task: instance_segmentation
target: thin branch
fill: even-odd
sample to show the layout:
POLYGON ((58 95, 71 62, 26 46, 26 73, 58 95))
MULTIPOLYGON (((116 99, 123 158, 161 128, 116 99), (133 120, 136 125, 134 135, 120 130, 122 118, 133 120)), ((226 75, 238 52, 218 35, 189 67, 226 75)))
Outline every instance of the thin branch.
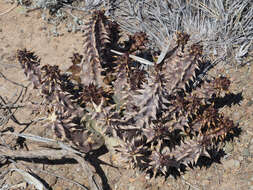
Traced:
POLYGON ((0 98, 1 102, 0 103, 1 109, 7 109, 7 110, 9 113, 6 119, 7 121, 11 118, 13 121, 19 125, 27 125, 31 124, 31 122, 27 123, 20 123, 16 118, 14 114, 20 106, 15 106, 15 105, 19 100, 22 102, 25 94, 26 94, 27 90, 27 87, 23 85, 13 81, 7 78, 4 74, 0 72, 0 77, 4 78, 7 81, 15 85, 22 87, 21 91, 18 96, 16 100, 12 103, 7 103, 1 95, 0 98), (23 94, 23 98, 21 100, 20 99, 23 94), (25 92, 23 92, 23 89, 25 89, 25 92), (12 109, 15 109, 13 112, 12 109))
POLYGON ((1 72, 0 71, 0 76, 6 80, 14 84, 15 85, 25 88, 27 88, 27 87, 23 85, 13 81, 9 79, 1 72))
POLYGON ((201 189, 193 185, 187 181, 183 179, 181 179, 183 183, 187 184, 188 185, 193 189, 198 190, 199 190, 201 189))
POLYGON ((73 158, 81 165, 85 173, 87 173, 87 178, 88 176, 89 183, 93 190, 102 190, 102 186, 96 181, 94 173, 90 168, 87 161, 86 161, 81 157, 77 155, 72 152, 65 150, 58 150, 54 149, 50 150, 51 149, 45 150, 39 150, 27 151, 23 151, 11 150, 5 147, 1 146, 0 147, 0 156, 7 157, 12 159, 21 158, 33 159, 38 158, 51 158, 55 159, 68 158, 68 157, 73 158))
POLYGON ((7 170, 1 173, 0 176, 0 180, 2 180, 10 171, 10 169, 7 169, 7 170))
POLYGON ((95 178, 94 172, 90 169, 89 164, 88 162, 84 160, 83 156, 85 155, 80 152, 75 150, 69 146, 64 144, 64 143, 51 139, 33 135, 31 134, 6 133, 2 133, 2 134, 6 134, 15 135, 28 139, 39 142, 43 142, 48 144, 48 143, 53 146, 53 145, 57 147, 62 148, 61 150, 53 149, 42 150, 24 151, 14 151, 2 146, 0 146, 0 156, 9 157, 13 159, 16 158, 26 158, 30 159, 39 158, 48 158, 59 159, 68 157, 73 158, 81 165, 83 169, 87 174, 90 186, 95 190, 101 190, 103 189, 101 185, 97 181, 95 178))
POLYGON ((11 8, 2 13, 0 13, 0 16, 2 16, 10 12, 16 8, 17 6, 17 4, 14 4, 11 8))
POLYGON ((61 142, 53 139, 43 137, 34 135, 32 134, 26 134, 18 133, 10 132, 12 133, 7 132, 9 133, 5 132, 7 133, 1 133, 4 134, 13 135, 27 139, 38 142, 45 143, 48 145, 51 145, 53 147, 57 147, 69 152, 84 156, 83 153, 80 152, 61 142))
MULTIPOLYGON (((12 113, 12 111, 8 106, 7 109, 9 113, 8 118, 7 117, 8 121, 10 117, 15 123, 17 123, 19 125, 30 125, 31 123, 32 122, 26 123, 21 123, 16 119, 15 115, 14 115, 17 109, 17 107, 12 113)), ((5 105, 5 106, 7 105, 6 101, 1 97, 3 96, 0 96, 0 100, 1 100, 3 104, 0 103, 0 106, 5 105)), ((18 95, 18 99, 14 102, 18 101, 18 100, 21 96, 23 90, 22 90, 19 96, 18 95)), ((11 106, 13 104, 12 102, 11 106)))
POLYGON ((86 172, 88 177, 89 183, 90 185, 92 190, 94 189, 95 190, 103 190, 103 189, 100 183, 98 183, 95 177, 94 172, 93 173, 89 166, 87 161, 86 161, 81 157, 77 155, 73 155, 73 157, 82 167, 84 171, 85 172, 86 172))
POLYGON ((73 154, 66 150, 54 150, 56 149, 49 150, 51 149, 46 150, 42 150, 24 151, 17 151, 11 150, 5 147, 1 146, 0 147, 0 156, 9 157, 13 159, 18 158, 27 158, 31 159, 38 158, 43 158, 47 157, 57 159, 71 155, 71 154, 73 154))
POLYGON ((67 181, 76 185, 82 189, 87 190, 89 189, 85 186, 75 181, 64 177, 51 172, 39 169, 40 168, 29 167, 29 169, 44 173, 52 176, 56 177, 65 181, 67 181))

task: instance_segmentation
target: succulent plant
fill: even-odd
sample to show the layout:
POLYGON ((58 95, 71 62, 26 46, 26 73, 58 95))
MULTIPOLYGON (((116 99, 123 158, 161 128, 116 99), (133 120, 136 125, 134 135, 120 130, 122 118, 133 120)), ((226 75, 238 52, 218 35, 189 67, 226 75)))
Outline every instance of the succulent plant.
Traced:
POLYGON ((33 83, 35 88, 41 89, 41 93, 48 102, 53 101, 50 117, 52 126, 57 137, 63 137, 71 143, 76 148, 86 153, 99 148, 104 144, 125 163, 132 167, 138 167, 144 170, 167 175, 170 167, 179 168, 181 164, 196 163, 200 156, 210 156, 207 150, 217 147, 225 141, 226 135, 232 131, 235 126, 231 120, 219 113, 218 106, 215 106, 217 98, 221 96, 222 92, 229 93, 230 80, 225 77, 213 78, 204 78, 198 85, 194 85, 206 64, 202 58, 202 48, 201 44, 191 43, 191 36, 182 32, 178 32, 171 44, 170 48, 165 57, 160 64, 154 62, 154 66, 143 66, 128 56, 132 53, 136 55, 147 54, 154 57, 145 46, 147 42, 144 32, 129 37, 129 46, 122 47, 112 36, 115 32, 114 24, 105 17, 102 11, 95 11, 84 27, 84 55, 74 54, 71 59, 73 64, 65 73, 61 72, 57 66, 40 66, 38 57, 26 50, 18 50, 18 59, 24 69, 25 73, 33 83), (123 51, 122 55, 112 59, 111 47, 115 47, 123 51), (106 77, 110 78, 109 82, 104 82, 106 77))

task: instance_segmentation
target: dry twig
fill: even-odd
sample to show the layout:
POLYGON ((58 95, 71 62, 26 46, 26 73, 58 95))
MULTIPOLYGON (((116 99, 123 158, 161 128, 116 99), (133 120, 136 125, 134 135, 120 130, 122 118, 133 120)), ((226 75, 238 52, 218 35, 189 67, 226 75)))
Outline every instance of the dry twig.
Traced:
POLYGON ((38 168, 32 168, 30 167, 31 170, 35 170, 39 172, 45 173, 52 176, 56 177, 65 181, 67 181, 76 185, 82 189, 87 190, 88 190, 88 188, 81 184, 73 180, 71 180, 62 176, 56 174, 48 171, 42 170, 38 168))
MULTIPOLYGON (((0 147, 0 157, 8 157, 13 159, 20 158, 34 159, 35 158, 51 158, 55 159, 68 158, 74 158, 82 167, 85 173, 87 173, 88 178, 91 189, 98 190, 102 190, 102 189, 101 185, 97 182, 94 176, 95 176, 91 169, 90 168, 87 161, 86 161, 81 157, 69 151, 65 150, 54 150, 56 149, 48 150, 41 150, 25 151, 21 151, 11 150, 5 147, 1 146, 0 147)), ((73 181, 72 180, 68 180, 66 181, 71 181, 73 184, 73 181)), ((62 177, 61 177, 62 179, 64 178, 62 177)), ((85 188, 83 189, 88 189, 86 188, 85 188)))
POLYGON ((83 158, 84 155, 78 151, 75 150, 61 142, 50 139, 28 134, 6 133, 1 133, 4 134, 9 134, 14 135, 28 139, 39 142, 47 143, 49 145, 53 147, 57 147, 61 148, 60 150, 54 149, 33 150, 29 151, 25 151, 9 150, 11 149, 4 147, 6 146, 0 146, 0 157, 5 157, 13 159, 20 158, 34 159, 37 158, 50 158, 54 159, 69 158, 74 158, 82 167, 85 173, 87 173, 88 178, 91 189, 98 190, 102 190, 102 186, 99 184, 95 178, 94 172, 91 169, 88 162, 84 159, 83 158))
POLYGON ((16 8, 17 6, 16 2, 11 8, 7 10, 2 13, 0 13, 0 16, 2 16, 10 12, 16 8))

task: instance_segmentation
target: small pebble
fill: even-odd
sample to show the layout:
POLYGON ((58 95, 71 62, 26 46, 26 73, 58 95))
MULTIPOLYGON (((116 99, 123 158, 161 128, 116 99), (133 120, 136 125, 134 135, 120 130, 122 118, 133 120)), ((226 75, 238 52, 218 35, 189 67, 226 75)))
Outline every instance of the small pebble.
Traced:
POLYGON ((231 143, 226 143, 225 147, 224 148, 224 149, 226 153, 230 153, 233 152, 234 148, 233 144, 231 143))
POLYGON ((223 165, 225 169, 239 168, 240 166, 240 162, 237 160, 230 159, 232 160, 228 160, 224 162, 224 165, 223 165))
POLYGON ((234 166, 236 169, 240 168, 240 162, 238 160, 234 160, 234 166))
POLYGON ((145 177, 146 180, 150 180, 151 178, 149 174, 146 174, 145 177))
POLYGON ((249 100, 246 105, 249 107, 253 104, 253 100, 249 100))
POLYGON ((183 175, 183 178, 186 180, 190 179, 189 178, 189 174, 187 173, 183 175))
POLYGON ((246 148, 242 151, 242 155, 247 157, 250 156, 250 153, 248 148, 246 148))
POLYGON ((240 113, 236 112, 234 112, 233 115, 234 120, 237 121, 239 120, 241 116, 240 113))

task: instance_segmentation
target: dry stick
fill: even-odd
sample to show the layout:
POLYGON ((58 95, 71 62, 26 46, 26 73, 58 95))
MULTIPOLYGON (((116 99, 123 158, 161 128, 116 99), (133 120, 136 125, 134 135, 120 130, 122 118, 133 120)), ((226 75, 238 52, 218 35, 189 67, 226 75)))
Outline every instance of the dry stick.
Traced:
POLYGON ((11 150, 5 147, 1 146, 0 147, 0 156, 15 158, 27 158, 31 159, 38 158, 52 157, 55 159, 59 159, 66 156, 70 156, 72 154, 65 150, 42 150, 24 151, 19 151, 11 150))
MULTIPOLYGON (((12 107, 17 103, 21 96, 23 92, 23 88, 22 87, 21 91, 18 96, 16 100, 12 103, 7 104, 2 96, 0 96, 0 98, 3 104, 0 103, 1 108, 0 106, 0 108, 4 109, 8 109, 9 112, 11 112, 11 109, 15 107, 12 107)), ((18 107, 17 105, 14 112, 18 109, 16 108, 19 108, 19 105, 18 107)), ((14 94, 13 97, 11 99, 15 96, 14 94)))
POLYGON ((0 114, 0 126, 5 126, 3 125, 7 124, 8 121, 10 117, 10 114, 3 110, 0 110, 1 111, 0 114))
MULTIPOLYGON (((4 104, 3 106, 0 102, 1 109, 3 107, 1 106, 7 107, 7 111, 8 110, 10 114, 8 119, 10 118, 16 123, 20 125, 28 125, 31 123, 20 123, 16 118, 14 114, 15 112, 19 107, 17 106, 14 111, 13 113, 11 110, 12 109, 14 104, 16 104, 21 97, 22 95, 23 94, 23 96, 25 95, 27 91, 27 87, 26 87, 23 85, 13 81, 7 78, 4 74, 0 72, 0 77, 1 77, 15 85, 22 87, 21 91, 19 95, 16 100, 12 103, 11 104, 7 104, 2 96, 0 96, 0 98, 3 104, 4 104), (25 90, 24 95, 23 93, 23 89, 25 88, 25 90), (12 105, 10 106, 8 108, 8 105, 12 105)), ((23 101, 24 96, 22 99, 21 101, 23 101)))
POLYGON ((0 176, 0 180, 2 180, 10 171, 10 169, 7 169, 7 170, 1 173, 0 176))
MULTIPOLYGON (((129 57, 135 60, 136 61, 137 61, 143 64, 150 65, 154 65, 154 63, 143 58, 130 54, 129 53, 129 57)), ((116 54, 119 55, 123 55, 124 53, 114 50, 111 50, 111 52, 116 54)))
POLYGON ((0 16, 2 16, 10 12, 17 7, 17 4, 14 4, 11 8, 2 13, 0 13, 0 16))
POLYGON ((97 182, 94 175, 89 166, 87 161, 86 161, 81 157, 77 155, 72 155, 74 159, 78 161, 79 165, 80 163, 82 167, 85 172, 87 172, 87 174, 89 182, 90 185, 92 190, 103 190, 102 185, 101 187, 100 183, 97 182))
POLYGON ((0 71, 0 76, 4 78, 6 80, 14 84, 15 85, 25 88, 27 88, 27 87, 23 85, 13 81, 9 79, 1 72, 0 71))
POLYGON ((188 186, 196 190, 200 190, 200 188, 196 187, 187 181, 183 179, 181 179, 183 183, 188 184, 186 185, 190 185, 188 186))
POLYGON ((76 159, 79 164, 81 164, 82 167, 85 172, 87 172, 87 174, 90 186, 95 190, 102 190, 102 188, 100 184, 98 183, 94 177, 93 173, 90 168, 87 161, 86 161, 81 157, 67 150, 45 150, 25 151, 14 151, 9 149, 5 147, 0 146, 0 156, 15 158, 21 158, 19 157, 31 159, 38 158, 48 158, 53 157, 54 159, 58 159, 69 156, 70 157, 76 159))
POLYGON ((10 109, 14 109, 23 108, 26 106, 24 105, 18 105, 8 104, 6 105, 1 105, 1 109, 8 109, 9 108, 10 109))
MULTIPOLYGON (((3 97, 1 95, 0 98, 1 102, 0 103, 0 109, 7 109, 9 113, 9 115, 5 117, 9 117, 6 119, 10 120, 8 119, 10 118, 16 123, 19 125, 29 125, 33 122, 25 123, 21 123, 16 119, 15 115, 14 115, 18 108, 23 107, 25 106, 17 106, 13 105, 16 104, 18 100, 19 100, 23 93, 23 87, 19 95, 15 101, 13 103, 7 104, 3 97), (12 109, 14 109, 13 113, 12 110, 12 109)), ((26 90, 25 93, 26 95, 26 90)))
POLYGON ((12 171, 14 171, 20 174, 26 182, 27 183, 28 183, 35 186, 36 189, 43 190, 48 190, 42 182, 41 179, 36 179, 38 178, 33 175, 34 174, 36 173, 34 173, 26 166, 22 164, 19 164, 25 167, 28 171, 24 170, 25 169, 21 169, 17 166, 17 162, 13 161, 15 160, 9 159, 9 161, 15 166, 9 170, 12 171))
POLYGON ((89 183, 92 188, 92 190, 102 190, 102 187, 96 181, 94 178, 94 177, 93 173, 88 165, 88 163, 81 157, 66 150, 45 150, 25 151, 14 151, 9 149, 5 147, 0 146, 0 156, 9 157, 13 159, 18 158, 26 158, 30 159, 41 158, 48 158, 52 157, 55 159, 65 158, 69 156, 70 157, 75 159, 79 163, 80 163, 84 171, 87 172, 88 180, 89 178, 89 183))
MULTIPOLYGON (((41 170, 37 168, 33 168, 25 166, 27 168, 30 170, 32 169, 36 170, 40 172, 44 172, 45 173, 56 177, 67 181, 72 183, 82 188, 83 189, 88 190, 88 188, 81 184, 73 180, 71 180, 62 176, 60 176, 58 175, 47 171, 41 170)), ((41 153, 37 151, 39 153, 34 152, 27 157, 24 154, 28 152, 26 151, 19 151, 19 153, 14 153, 18 155, 17 156, 16 158, 21 157, 30 159, 33 158, 40 158, 41 155, 40 155, 41 153), (21 154, 19 155, 20 152, 24 152, 23 155, 21 154), (38 155, 36 155, 37 153, 38 155), (38 156, 39 154, 40 156, 38 156)), ((47 155, 42 155, 42 157, 49 157, 48 154, 54 155, 54 159, 56 154, 57 156, 59 155, 54 153, 50 153, 50 150, 49 152, 45 153, 47 152, 43 153, 47 155)), ((60 158, 64 157, 65 152, 67 153, 66 155, 75 155, 72 151, 71 154, 68 154, 71 152, 67 151, 70 149, 66 149, 62 156, 60 158)), ((8 157, 15 158, 10 154, 11 155, 7 154, 2 156, 8 157), (7 156, 8 155, 10 156, 7 156)), ((44 138, 42 136, 41 140, 42 142, 50 139, 44 138)), ((10 159, 9 160, 15 164, 16 162, 14 160, 10 159)), ((13 153, 17 151, 13 151, 9 149, 8 149, 10 153, 12 151, 13 153)), ((1 149, 0 151, 0 157, 1 155, 1 149)), ((51 150, 54 152, 57 150, 51 150)), ((38 136, 34 136, 34 138, 36 137, 38 136)), ((54 141, 52 140, 52 142, 56 142, 54 141)), ((33 137, 32 134, 31 137, 33 137)), ((7 149, 6 147, 5 150, 7 149)), ((58 153, 58 151, 56 152, 58 153)))
POLYGON ((74 184, 78 186, 82 189, 88 190, 88 188, 81 184, 73 180, 71 180, 62 176, 56 174, 51 172, 39 169, 40 168, 29 167, 30 170, 34 170, 40 172, 45 173, 52 176, 56 177, 69 182, 74 184))
MULTIPOLYGON (((13 111, 15 112, 12 112, 10 107, 7 108, 9 113, 8 117, 12 119, 13 121, 19 125, 30 125, 31 123, 32 122, 26 123, 20 123, 16 118, 14 114, 16 112, 17 108, 13 111)), ((3 98, 2 97, 1 95, 0 98, 4 105, 8 105, 7 104, 3 98)), ((22 90, 17 100, 16 101, 18 101, 18 99, 19 99, 21 95, 23 90, 22 90)), ((3 106, 1 104, 0 102, 0 106, 3 106)))
MULTIPOLYGON (((25 86, 16 82, 9 79, 1 72, 0 71, 0 76, 7 81, 8 81, 15 85, 22 87, 22 91, 23 93, 23 89, 24 87, 25 91, 23 95, 23 97, 21 101, 22 102, 24 98, 25 94, 26 95, 28 88, 29 85, 25 86)), ((19 99, 18 97, 17 101, 19 99)))
POLYGON ((5 141, 2 137, 3 136, 0 136, 0 140, 4 146, 8 148, 8 149, 12 149, 11 148, 5 141))
POLYGON ((78 154, 83 156, 83 153, 80 152, 61 142, 53 139, 43 137, 34 135, 32 134, 27 134, 11 132, 12 133, 6 132, 4 133, 0 133, 0 135, 3 134, 10 135, 14 135, 19 137, 23 137, 23 138, 38 142, 47 143, 47 145, 51 145, 53 147, 55 146, 72 153, 78 154))

